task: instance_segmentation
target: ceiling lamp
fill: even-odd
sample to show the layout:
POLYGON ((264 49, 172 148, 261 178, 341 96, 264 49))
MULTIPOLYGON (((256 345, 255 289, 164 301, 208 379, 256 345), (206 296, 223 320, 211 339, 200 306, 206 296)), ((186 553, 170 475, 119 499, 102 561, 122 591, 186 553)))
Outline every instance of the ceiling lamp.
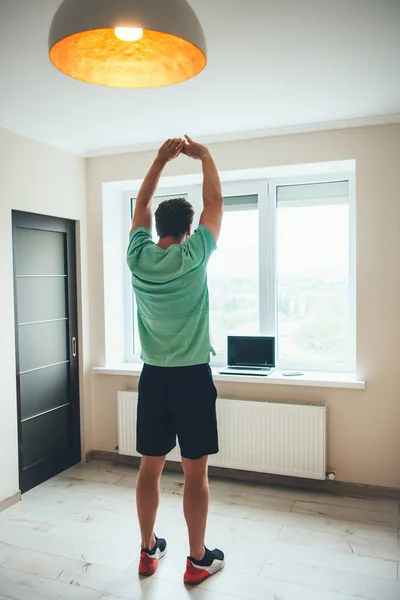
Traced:
POLYGON ((49 56, 54 66, 68 76, 92 84, 120 88, 148 88, 171 85, 190 79, 200 73, 206 65, 206 42, 201 25, 195 13, 186 0, 64 0, 54 16, 49 33, 49 56))

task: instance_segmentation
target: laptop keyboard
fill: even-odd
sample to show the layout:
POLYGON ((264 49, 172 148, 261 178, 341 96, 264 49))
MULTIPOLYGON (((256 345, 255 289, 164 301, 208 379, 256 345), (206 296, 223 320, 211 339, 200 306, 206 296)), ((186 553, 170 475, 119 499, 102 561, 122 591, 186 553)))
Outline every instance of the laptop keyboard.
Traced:
POLYGON ((229 370, 246 371, 265 372, 269 372, 271 371, 271 367, 248 367, 232 366, 228 366, 229 370))

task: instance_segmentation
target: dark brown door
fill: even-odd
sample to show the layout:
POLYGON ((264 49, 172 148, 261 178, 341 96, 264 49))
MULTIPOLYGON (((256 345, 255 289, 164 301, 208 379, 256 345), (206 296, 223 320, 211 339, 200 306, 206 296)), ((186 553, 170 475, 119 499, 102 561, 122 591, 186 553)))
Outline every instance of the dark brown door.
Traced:
POLYGON ((20 488, 23 493, 72 465, 80 461, 80 424, 77 324, 76 260, 75 241, 75 222, 14 211, 13 216, 14 278, 16 342, 17 394, 18 411, 20 488))

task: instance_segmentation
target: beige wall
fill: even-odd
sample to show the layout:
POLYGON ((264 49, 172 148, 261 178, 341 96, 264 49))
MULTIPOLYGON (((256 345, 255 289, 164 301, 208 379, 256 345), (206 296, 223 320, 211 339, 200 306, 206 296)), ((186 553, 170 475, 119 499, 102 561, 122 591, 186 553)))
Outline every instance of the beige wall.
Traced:
MULTIPOLYGON (((78 263, 80 328, 84 335, 87 331, 86 286, 86 219, 85 160, 54 149, 16 134, 0 129, 0 279, 1 283, 0 302, 1 333, 0 356, 0 501, 12 495, 19 489, 18 473, 17 419, 16 404, 14 322, 11 214, 12 209, 78 220, 79 224, 77 235, 80 255, 78 263)), ((87 373, 89 346, 87 342, 86 347, 81 345, 81 370, 83 374, 87 373)), ((85 398, 86 379, 83 375, 81 385, 81 398, 85 398)), ((82 409, 83 425, 83 438, 85 438, 85 415, 82 409)))
MULTIPOLYGON (((347 159, 357 159, 357 336, 359 373, 367 379, 366 391, 232 384, 220 384, 219 391, 223 396, 325 402, 329 405, 329 465, 335 469, 340 480, 400 487, 400 386, 396 351, 400 334, 399 310, 400 286, 400 125, 386 126, 278 137, 214 145, 212 149, 220 171, 347 159)), ((142 178, 155 152, 91 159, 87 161, 88 206, 86 215, 85 198, 85 160, 0 129, 0 253, 2 342, 0 352, 0 501, 18 491, 18 455, 17 450, 11 221, 11 210, 16 209, 78 220, 78 246, 82 419, 83 452, 89 449, 113 450, 117 443, 117 421, 116 390, 137 389, 137 378, 93 375, 90 366, 104 364, 104 315, 102 261, 102 183, 142 178), (89 224, 86 232, 86 216, 89 224)), ((189 174, 200 168, 198 164, 182 158, 169 166, 166 175, 189 174)))
MULTIPOLYGON (((367 389, 363 391, 233 384, 219 385, 219 394, 240 397, 326 402, 329 408, 329 466, 337 470, 338 480, 400 487, 400 388, 397 350, 400 338, 400 124, 277 137, 213 145, 212 150, 220 171, 351 159, 356 159, 357 214, 357 341, 359 374, 367 379, 367 389)), ((153 152, 88 159, 89 274, 91 357, 93 365, 102 365, 104 360, 104 317, 102 265, 102 228, 101 207, 103 182, 122 181, 143 177, 153 157, 153 152)), ((135 389, 138 380, 128 377, 106 376, 92 374, 92 448, 111 451, 117 443, 116 391, 120 389, 135 389)), ((169 166, 166 175, 178 175, 192 173, 199 165, 183 157, 169 166)))

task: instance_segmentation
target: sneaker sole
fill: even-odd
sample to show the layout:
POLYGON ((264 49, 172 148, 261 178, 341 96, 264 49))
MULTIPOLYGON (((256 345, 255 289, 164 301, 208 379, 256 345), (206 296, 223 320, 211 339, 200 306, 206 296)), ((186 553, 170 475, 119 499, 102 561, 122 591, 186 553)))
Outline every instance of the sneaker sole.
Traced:
POLYGON ((222 570, 225 566, 225 562, 222 562, 218 569, 211 573, 210 573, 204 569, 200 570, 198 574, 194 575, 187 573, 184 574, 184 584, 189 586, 193 586, 198 585, 222 570))
POLYGON ((158 564, 159 560, 165 556, 167 552, 166 548, 164 551, 159 554, 157 558, 153 559, 151 559, 151 557, 148 558, 151 560, 157 561, 156 562, 154 567, 149 566, 142 569, 140 567, 140 563, 139 566, 139 575, 144 577, 148 577, 153 575, 156 571, 158 567, 158 564))

